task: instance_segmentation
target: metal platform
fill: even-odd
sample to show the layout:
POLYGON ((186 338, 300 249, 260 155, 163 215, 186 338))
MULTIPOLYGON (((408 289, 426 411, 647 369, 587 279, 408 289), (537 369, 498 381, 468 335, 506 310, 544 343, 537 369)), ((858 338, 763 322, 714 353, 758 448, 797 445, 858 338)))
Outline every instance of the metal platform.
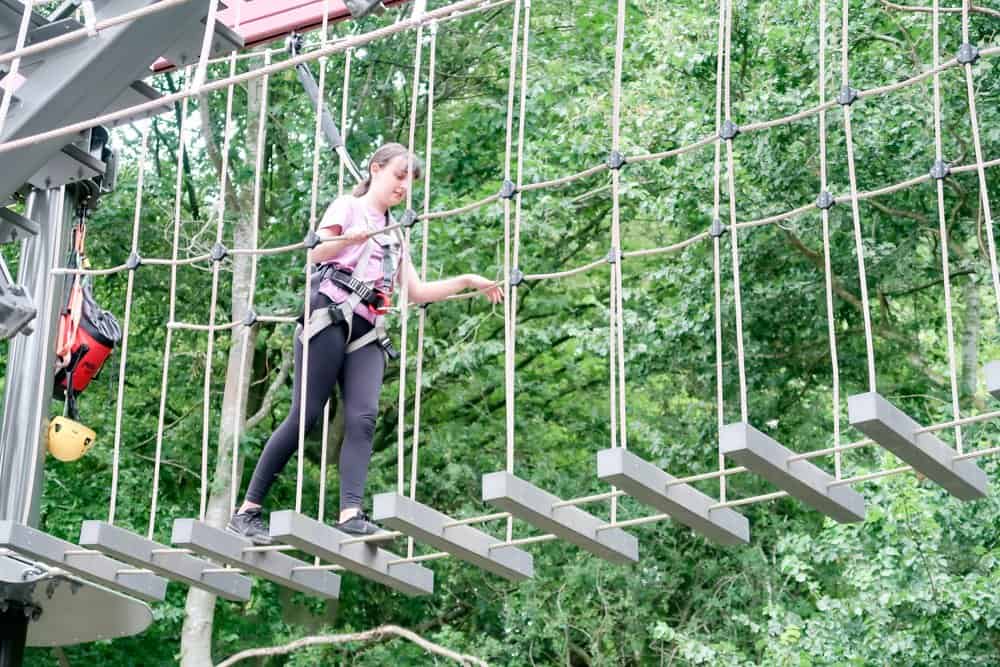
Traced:
POLYGON ((672 485, 673 476, 621 447, 600 451, 597 456, 598 477, 603 481, 610 483, 641 502, 668 514, 674 519, 720 544, 729 545, 745 544, 749 542, 749 522, 744 516, 729 508, 712 508, 718 501, 687 484, 672 485))
POLYGON ((163 577, 205 590, 226 599, 234 601, 249 601, 252 585, 251 579, 236 573, 204 572, 219 568, 214 563, 190 555, 171 551, 168 547, 119 527, 100 521, 85 521, 81 526, 80 544, 100 551, 111 557, 130 563, 140 568, 146 568, 163 577))
MULTIPOLYGON (((150 74, 150 64, 178 44, 185 44, 195 35, 201 37, 208 8, 205 2, 188 2, 101 31, 97 36, 84 38, 22 58, 19 72, 25 79, 17 90, 18 104, 12 105, 0 136, 0 143, 90 119, 143 98, 149 99, 151 88, 136 84, 150 74)), ((48 162, 76 139, 71 136, 40 142, 3 154, 4 169, 0 171, 0 201, 17 190, 31 178, 45 186, 48 162)), ((24 5, 16 0, 0 0, 0 43, 12 48, 24 5)), ((51 22, 35 13, 29 35, 28 44, 81 27, 73 18, 51 22)), ((101 20, 147 6, 150 0, 105 0, 95 4, 96 18, 101 20)), ((220 23, 216 32, 216 49, 229 50, 240 39, 220 23)), ((74 164, 68 164, 72 170, 80 169, 74 164)), ((167 108, 161 107, 153 112, 158 113, 167 108)))
POLYGON ((291 589, 324 598, 338 598, 340 589, 340 577, 330 572, 318 570, 300 569, 310 567, 307 563, 274 550, 257 550, 249 540, 210 526, 195 519, 178 519, 174 522, 171 541, 173 545, 188 548, 205 557, 216 558, 233 566, 247 571, 291 589))
POLYGON ((82 549, 77 545, 49 535, 39 530, 11 521, 0 521, 0 547, 4 547, 23 556, 63 570, 112 589, 150 602, 164 600, 167 581, 150 573, 135 572, 133 568, 94 551, 82 549))
POLYGON ((27 647, 55 647, 130 636, 143 632, 152 623, 153 613, 147 604, 128 596, 74 576, 58 568, 48 568, 14 555, 0 556, 0 607, 5 601, 33 611, 27 629, 27 647))
POLYGON ((722 453, 820 512, 842 523, 863 521, 865 517, 865 502, 863 496, 846 486, 830 486, 836 479, 806 460, 789 461, 794 453, 746 422, 736 422, 725 426, 720 434, 720 444, 722 453))
POLYGON ((853 426, 915 469, 943 487, 956 497, 966 501, 979 499, 987 495, 989 483, 985 473, 971 460, 955 461, 956 452, 931 432, 916 434, 920 425, 875 391, 848 397, 849 420, 853 426))
POLYGON ((986 365, 985 370, 987 389, 992 396, 1000 401, 1000 361, 991 361, 986 365))
POLYGON ((554 507, 562 499, 505 471, 500 471, 484 475, 482 479, 483 500, 545 532, 550 533, 613 563, 620 564, 630 564, 638 561, 638 539, 619 528, 607 528, 606 522, 575 506, 554 507))
POLYGON ((422 542, 449 553, 462 560, 512 581, 519 581, 533 576, 533 559, 531 554, 513 546, 503 546, 501 541, 482 531, 467 525, 448 525, 454 523, 452 518, 434 509, 396 493, 383 493, 375 496, 374 501, 373 518, 422 542))
POLYGON ((401 557, 371 543, 342 543, 353 537, 321 522, 291 510, 284 510, 270 513, 270 534, 273 539, 293 546, 320 559, 343 566, 347 570, 411 596, 431 594, 434 588, 434 571, 415 563, 391 563, 401 557))

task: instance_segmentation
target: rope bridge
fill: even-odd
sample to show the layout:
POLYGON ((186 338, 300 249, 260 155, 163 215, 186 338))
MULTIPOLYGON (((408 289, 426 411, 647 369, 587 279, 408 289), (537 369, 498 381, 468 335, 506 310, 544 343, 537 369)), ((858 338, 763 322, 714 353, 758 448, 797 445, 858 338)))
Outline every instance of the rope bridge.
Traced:
MULTIPOLYGON (((190 97, 226 90, 226 108, 219 187, 221 207, 211 252, 180 257, 184 141, 178 144, 171 257, 143 257, 138 247, 149 134, 142 132, 130 256, 122 265, 95 269, 59 268, 55 275, 127 275, 122 351, 118 378, 111 491, 107 520, 85 522, 80 543, 90 548, 65 551, 63 562, 106 554, 130 562, 136 568, 114 572, 117 587, 138 594, 119 575, 158 575, 202 587, 234 600, 249 598, 248 572, 325 598, 339 595, 338 571, 349 570, 411 595, 433 592, 433 574, 419 563, 454 556, 515 582, 533 575, 533 558, 520 547, 562 538, 614 563, 637 561, 638 542, 622 529, 672 518, 724 545, 749 542, 749 523, 734 508, 790 496, 841 522, 864 520, 866 503, 853 484, 916 470, 964 501, 985 496, 987 480, 973 460, 1000 452, 1000 446, 966 451, 961 427, 998 418, 1000 410, 966 417, 960 413, 944 191, 945 179, 957 174, 976 173, 997 312, 1000 317, 1000 280, 986 172, 1000 161, 984 157, 976 101, 974 64, 1000 53, 1000 46, 978 47, 970 43, 969 17, 977 8, 966 2, 959 8, 906 8, 929 13, 934 57, 929 69, 895 83, 859 90, 850 85, 849 1, 842 1, 840 31, 840 91, 833 100, 826 95, 828 7, 818 3, 818 104, 780 118, 737 124, 732 107, 733 0, 720 0, 718 19, 714 132, 671 150, 623 155, 621 136, 626 0, 618 0, 611 93, 610 150, 606 161, 557 178, 526 183, 524 170, 531 0, 463 0, 429 11, 418 1, 410 17, 363 34, 330 39, 325 16, 319 45, 277 62, 274 50, 211 59, 208 46, 219 3, 211 2, 200 60, 186 69, 184 89, 151 102, 0 144, 0 154, 101 124, 112 125, 158 105, 181 103, 179 135, 183 135, 190 97), (321 64, 312 161, 310 228, 318 221, 319 171, 327 59, 344 53, 340 125, 346 134, 352 51, 372 42, 411 30, 416 32, 408 147, 414 150, 425 47, 428 57, 424 191, 420 213, 409 189, 405 214, 388 228, 401 229, 408 247, 415 223, 422 222, 420 276, 426 280, 430 224, 500 203, 503 213, 504 358, 505 468, 483 477, 483 497, 500 512, 455 519, 417 501, 426 310, 418 308, 409 485, 405 477, 410 302, 404 282, 397 310, 401 319, 396 491, 376 496, 374 515, 395 531, 370 537, 351 538, 324 524, 329 403, 324 417, 319 496, 315 519, 303 509, 306 377, 303 381, 294 509, 272 513, 271 533, 281 544, 255 547, 208 522, 212 363, 217 334, 231 333, 243 356, 238 386, 245 386, 251 328, 263 324, 295 324, 293 316, 255 311, 258 258, 302 252, 326 241, 311 233, 299 243, 259 248, 258 238, 270 76, 316 60, 321 64), (520 284, 562 280, 608 266, 610 444, 597 455, 598 478, 612 485, 609 492, 563 500, 515 475, 515 367, 520 284), (623 290, 625 260, 672 254, 704 243, 712 249, 718 469, 674 477, 629 452, 623 290), (751 425, 743 319, 740 243, 749 231, 810 215, 817 211, 822 224, 824 290, 832 380, 833 446, 796 454, 751 425), (932 182, 935 188, 940 235, 952 419, 922 427, 879 394, 860 202, 932 182), (449 20, 512 4, 504 157, 501 186, 495 194, 445 210, 431 211, 437 34, 449 20), (148 527, 143 538, 116 525, 124 399, 135 273, 143 264, 171 269, 148 527), (663 247, 626 250, 622 243, 621 198, 623 170, 631 165, 665 160, 712 147, 713 213, 705 231, 663 247), (177 519, 169 547, 155 541, 173 333, 182 330, 207 334, 203 385, 201 479, 198 519, 177 519), (552 190, 607 172, 610 178, 611 215, 609 254, 565 271, 529 273, 520 264, 524 194, 552 190), (866 191, 859 189, 852 129, 852 106, 928 82, 932 93, 935 159, 926 173, 866 191), (741 136, 815 119, 819 143, 819 177, 816 200, 756 220, 738 216, 734 148, 741 136), (868 392, 847 398, 849 422, 869 438, 842 442, 840 371, 831 256, 830 209, 838 204, 850 207, 865 343, 868 392), (256 80, 262 86, 254 168, 252 236, 248 247, 227 248, 222 244, 235 87, 256 80), (948 165, 942 147, 941 74, 956 68, 964 75, 974 163, 948 165), (731 264, 740 420, 727 425, 725 418, 722 283, 724 245, 728 243, 731 264), (176 319, 178 267, 209 264, 212 274, 208 324, 176 319), (251 279, 242 319, 218 322, 219 273, 224 258, 248 257, 251 279), (838 195, 828 178, 827 115, 839 108, 843 118, 848 184, 838 195), (907 465, 851 477, 843 475, 845 453, 875 445, 890 450, 907 465), (736 500, 729 497, 727 480, 737 474, 757 474, 781 490, 736 500), (962 45, 956 57, 941 60, 940 15, 960 12, 962 45), (660 512, 620 521, 618 503, 626 495, 660 512), (405 557, 371 544, 406 536, 405 557), (609 522, 581 510, 585 504, 609 501, 609 522), (514 539, 515 518, 539 529, 541 534, 514 539), (503 540, 472 526, 502 521, 506 528, 503 540), (208 64, 225 61, 229 75, 209 80, 208 64), (690 485, 717 479, 718 495, 709 496, 690 485), (237 74, 238 60, 261 59, 256 68, 237 74), (306 552, 315 558, 311 565, 282 552, 306 552), (934 434, 953 430, 954 450, 934 434), (810 462, 832 458, 833 474, 810 462), (440 550, 417 556, 417 541, 440 550)), ((235 507, 245 395, 228 415, 233 420, 231 505, 235 507)), ((43 51, 68 35, 28 46, 22 33, 15 50, 0 57, 16 73, 21 58, 43 51)), ((308 321, 312 266, 305 262, 304 320, 308 321)), ((990 391, 1000 398, 1000 366, 987 370, 990 391)), ((91 35, 131 18, 123 17, 90 23, 91 35)), ((339 192, 351 166, 339 151, 339 192)), ((0 129, 9 110, 11 94, 5 92, 0 110, 0 129)), ((307 374, 310 345, 305 336, 302 369, 307 374)), ((150 13, 171 3, 166 0, 141 11, 150 13)))

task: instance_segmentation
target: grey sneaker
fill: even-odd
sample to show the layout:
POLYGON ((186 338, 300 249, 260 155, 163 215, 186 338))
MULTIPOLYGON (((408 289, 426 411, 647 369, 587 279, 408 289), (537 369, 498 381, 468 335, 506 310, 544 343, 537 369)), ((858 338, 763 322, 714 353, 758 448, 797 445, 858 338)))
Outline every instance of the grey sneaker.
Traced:
POLYGON ((378 526, 370 521, 369 517, 363 512, 359 512, 346 521, 335 524, 336 529, 352 535, 363 536, 374 535, 378 533, 386 532, 378 526))
POLYGON ((251 540, 255 545, 268 545, 272 543, 267 522, 263 519, 261 510, 257 508, 233 514, 226 527, 226 531, 251 540))

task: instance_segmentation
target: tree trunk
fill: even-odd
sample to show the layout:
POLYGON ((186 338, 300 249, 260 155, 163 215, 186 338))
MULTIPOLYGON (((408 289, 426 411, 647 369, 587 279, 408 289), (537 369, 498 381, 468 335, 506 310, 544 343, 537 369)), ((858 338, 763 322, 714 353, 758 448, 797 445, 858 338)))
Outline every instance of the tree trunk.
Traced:
POLYGON ((985 407, 981 398, 976 397, 979 367, 978 354, 978 342, 981 325, 979 283, 971 277, 963 282, 963 293, 965 304, 965 315, 963 324, 962 345, 962 360, 959 393, 964 398, 971 398, 979 410, 985 407))
MULTIPOLYGON (((241 328, 234 331, 228 358, 215 466, 206 514, 206 523, 217 528, 223 528, 230 517, 232 486, 232 451, 234 439, 242 436, 246 419, 248 390, 252 379, 256 331, 241 328)), ((209 667, 214 664, 212 657, 212 635, 216 596, 192 587, 187 596, 181 642, 181 667, 209 667)), ((232 299, 232 316, 234 320, 242 320, 247 311, 251 276, 252 258, 244 255, 233 256, 232 299)), ((243 213, 251 211, 253 198, 252 183, 240 188, 239 207, 235 212, 234 247, 249 248, 253 241, 253 215, 243 213)), ((260 79, 248 83, 248 99, 246 136, 249 154, 256 155, 256 141, 262 88, 260 79)), ((211 138, 211 126, 205 120, 209 117, 208 102, 202 99, 203 132, 217 170, 221 169, 217 148, 211 138)), ((237 203, 230 198, 228 206, 237 203)))

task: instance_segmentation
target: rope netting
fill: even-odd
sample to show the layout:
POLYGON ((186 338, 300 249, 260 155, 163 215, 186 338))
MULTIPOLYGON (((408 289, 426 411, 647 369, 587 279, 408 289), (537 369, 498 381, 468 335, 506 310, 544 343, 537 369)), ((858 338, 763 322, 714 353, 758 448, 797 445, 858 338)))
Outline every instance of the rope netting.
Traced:
MULTIPOLYGON (((628 447, 624 294, 626 260, 672 254, 709 242, 712 265, 717 429, 725 425, 723 319, 723 244, 729 240, 740 420, 750 422, 740 251, 751 231, 819 213, 823 248, 824 296, 832 377, 833 446, 793 455, 791 461, 833 457, 835 485, 847 485, 911 471, 907 465, 844 478, 843 454, 875 444, 868 439, 842 444, 840 366, 834 295, 830 207, 849 204, 860 295, 868 387, 876 391, 876 360, 860 202, 935 181, 940 236, 951 420, 921 428, 918 433, 953 429, 960 460, 1000 453, 1000 446, 965 452, 961 427, 997 418, 1000 411, 963 417, 960 410, 944 180, 926 173, 868 190, 859 189, 851 106, 930 81, 936 164, 943 164, 941 74, 953 69, 962 69, 975 162, 947 167, 950 174, 976 173, 997 311, 1000 316, 1000 280, 986 172, 1000 162, 983 157, 973 66, 976 58, 968 58, 970 13, 989 11, 964 2, 960 8, 907 8, 930 14, 933 58, 930 68, 894 83, 861 90, 851 88, 848 0, 840 9, 840 96, 827 100, 827 10, 825 1, 818 5, 818 104, 778 118, 737 125, 733 116, 732 51, 734 9, 732 0, 719 2, 714 133, 669 150, 621 154, 627 1, 618 0, 610 91, 609 160, 567 175, 526 183, 525 161, 531 19, 531 0, 462 0, 428 11, 425 1, 415 2, 410 16, 366 33, 330 39, 327 6, 319 41, 280 61, 281 48, 211 59, 209 50, 219 2, 211 2, 200 59, 186 70, 183 89, 152 102, 0 144, 1 153, 96 126, 113 124, 166 104, 181 104, 178 136, 184 135, 189 100, 218 90, 227 94, 215 245, 222 248, 235 88, 259 80, 260 110, 254 140, 252 236, 246 246, 225 249, 224 257, 247 259, 250 265, 249 293, 230 321, 218 322, 221 261, 217 250, 183 257, 179 254, 185 145, 178 142, 171 257, 141 257, 139 244, 150 131, 141 132, 130 260, 120 265, 100 269, 56 268, 53 274, 105 276, 127 272, 124 326, 117 392, 109 523, 116 520, 126 372, 136 269, 141 265, 170 267, 168 317, 165 329, 148 534, 155 534, 174 331, 207 333, 203 384, 199 518, 206 519, 209 494, 212 364, 218 334, 229 332, 243 357, 237 386, 244 387, 255 325, 294 325, 296 319, 283 313, 257 313, 254 309, 259 258, 309 252, 315 240, 260 248, 258 234, 267 129, 269 77, 313 60, 320 63, 310 189, 310 230, 318 221, 322 102, 327 88, 327 64, 332 56, 344 54, 340 125, 346 142, 353 52, 368 43, 412 30, 415 36, 407 147, 414 153, 421 94, 426 95, 423 203, 415 219, 422 222, 419 276, 426 280, 431 224, 501 203, 503 219, 503 286, 505 466, 513 474, 516 460, 516 372, 518 285, 523 282, 558 281, 608 266, 609 446, 628 447), (434 107, 438 32, 446 22, 512 4, 502 189, 495 194, 438 211, 431 210, 434 107), (663 246, 625 250, 622 237, 622 171, 630 165, 661 162, 704 149, 712 148, 712 214, 708 230, 663 246), (604 173, 610 179, 610 250, 608 255, 566 270, 530 273, 522 271, 520 250, 526 193, 555 190, 604 173), (816 118, 819 147, 819 200, 758 219, 740 219, 737 208, 737 138, 816 118), (203 264, 212 267, 208 324, 176 320, 179 267, 203 264), (833 194, 829 177, 827 112, 842 107, 847 186, 842 194, 833 194), (939 41, 941 13, 961 13, 963 53, 942 62, 939 41), (209 79, 209 64, 228 63, 227 76, 209 79), (237 62, 260 59, 260 65, 238 74, 237 62), (424 49, 428 52, 427 74, 424 80, 424 49)), ((402 282, 398 307, 401 333, 397 425, 397 493, 417 497, 427 308, 418 308, 408 490, 406 486, 408 354, 409 302, 406 281, 402 282)), ((15 74, 21 59, 173 6, 184 0, 166 0, 122 16, 91 22, 83 29, 28 46, 20 32, 15 50, 0 56, 15 74)), ((719 480, 717 508, 741 506, 787 496, 783 491, 729 500, 727 478, 748 471, 742 467, 727 468, 720 449, 717 470, 676 478, 670 485, 719 480)), ((294 510, 304 511, 305 416, 309 337, 304 337, 294 510)), ((246 396, 234 397, 239 408, 226 411, 232 436, 231 505, 236 507, 246 396)), ((618 520, 618 499, 625 494, 614 490, 562 501, 560 507, 609 500, 610 523, 605 527, 641 525, 669 518, 662 514, 618 520)), ((501 512, 455 520, 454 526, 506 520, 506 545, 527 544, 556 539, 552 534, 514 539, 513 515, 501 512)), ((317 518, 324 520, 330 404, 324 410, 317 518)), ((406 557, 393 562, 419 562, 448 556, 445 552, 416 555, 411 537, 406 557)), ((308 322, 312 265, 304 260, 304 318, 308 322)), ((338 192, 343 193, 350 166, 338 151, 338 192)), ((393 222, 381 232, 401 229, 406 249, 411 243, 411 226, 393 222)), ((979 60, 1000 54, 1000 45, 975 50, 979 60)), ((7 94, 0 105, 0 130, 11 102, 7 94)), ((453 300, 477 297, 475 291, 448 297, 453 300)), ((406 208, 414 208, 412 188, 407 189, 406 208)), ((348 238, 339 236, 321 240, 325 244, 348 238)), ((337 569, 316 560, 315 568, 337 569)))

